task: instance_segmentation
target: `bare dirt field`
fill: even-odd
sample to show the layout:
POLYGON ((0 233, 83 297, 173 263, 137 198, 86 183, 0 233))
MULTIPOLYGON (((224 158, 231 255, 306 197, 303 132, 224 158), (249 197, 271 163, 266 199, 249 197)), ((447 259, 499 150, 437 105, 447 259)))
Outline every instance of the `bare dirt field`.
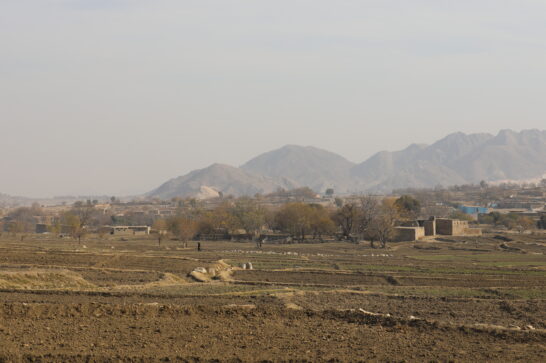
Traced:
POLYGON ((494 234, 476 238, 453 238, 414 243, 392 243, 386 250, 372 249, 366 244, 341 243, 265 245, 260 249, 250 242, 202 242, 203 251, 197 252, 194 242, 186 249, 177 241, 166 241, 160 246, 151 238, 89 237, 80 244, 72 240, 41 236, 12 237, 4 234, 0 239, 0 361, 80 362, 147 361, 213 362, 266 361, 546 361, 546 236, 510 234, 510 243, 494 234), (242 270, 240 265, 251 261, 254 270, 242 270))

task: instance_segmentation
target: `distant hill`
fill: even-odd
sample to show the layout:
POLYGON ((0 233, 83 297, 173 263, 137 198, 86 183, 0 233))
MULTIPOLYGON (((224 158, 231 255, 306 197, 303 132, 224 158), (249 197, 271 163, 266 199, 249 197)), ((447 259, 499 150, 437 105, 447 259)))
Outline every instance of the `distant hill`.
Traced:
POLYGON ((476 134, 466 135, 462 133, 453 133, 431 145, 418 145, 414 144, 403 150, 395 152, 380 152, 352 169, 352 176, 356 178, 358 185, 357 189, 381 191, 389 191, 395 188, 416 187, 431 187, 439 184, 444 185, 464 184, 469 181, 450 166, 459 159, 493 137, 488 134, 476 134))
POLYGON ((357 189, 387 192, 394 188, 413 187, 432 187, 440 184, 445 186, 468 183, 477 183, 481 181, 512 180, 522 180, 540 176, 546 172, 546 131, 528 130, 519 133, 504 129, 496 136, 488 134, 472 134, 454 133, 429 146, 423 145, 413 145, 404 150, 396 152, 380 152, 352 169, 351 174, 358 184, 357 189))
POLYGON ((206 168, 193 171, 186 175, 175 178, 168 181, 156 189, 147 194, 148 197, 154 197, 162 199, 168 199, 179 196, 184 197, 198 197, 203 194, 204 186, 210 192, 210 190, 221 192, 225 195, 231 195, 236 196, 249 195, 251 196, 257 193, 270 193, 280 188, 291 189, 297 186, 289 181, 280 179, 278 180, 264 176, 254 174, 232 166, 221 164, 214 164, 206 168))
POLYGON ((483 180, 492 182, 502 180, 525 180, 540 177, 546 173, 546 131, 528 130, 518 132, 503 130, 496 135, 454 133, 430 145, 413 144, 403 150, 394 152, 386 151, 379 152, 360 164, 355 164, 335 153, 309 146, 290 145, 259 155, 238 168, 226 165, 216 164, 169 181, 146 195, 161 198, 171 198, 175 196, 195 196, 203 193, 202 187, 208 187, 206 195, 214 195, 214 191, 220 191, 225 195, 231 194, 236 196, 270 192, 279 188, 290 189, 307 186, 318 192, 323 192, 328 188, 333 188, 338 193, 378 192, 387 193, 397 188, 447 186, 458 184, 477 183, 483 180))
POLYGON ((495 137, 491 138, 449 165, 469 182, 505 180, 523 180, 542 176, 546 171, 546 131, 532 130, 526 130, 518 133, 510 130, 503 130, 495 137))
POLYGON ((323 191, 328 188, 347 190, 353 185, 350 179, 350 171, 354 164, 341 156, 331 152, 310 146, 305 147, 294 145, 288 145, 278 149, 262 154, 249 161, 241 167, 242 169, 256 174, 268 176, 274 178, 286 178, 301 186, 306 186, 316 191, 323 191))

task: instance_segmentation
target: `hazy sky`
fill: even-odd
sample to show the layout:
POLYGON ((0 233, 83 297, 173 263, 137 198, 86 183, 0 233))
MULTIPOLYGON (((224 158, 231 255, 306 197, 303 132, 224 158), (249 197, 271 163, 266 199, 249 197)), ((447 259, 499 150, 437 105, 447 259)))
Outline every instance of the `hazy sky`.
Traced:
POLYGON ((170 178, 217 161, 238 166, 257 154, 289 144, 312 145, 333 151, 359 163, 378 150, 398 150, 413 142, 430 143, 454 131, 495 133, 500 129, 546 128, 546 1, 542 0, 346 0, 193 0, 0 0, 0 192, 16 195, 43 196, 74 194, 131 194, 149 191, 170 178))

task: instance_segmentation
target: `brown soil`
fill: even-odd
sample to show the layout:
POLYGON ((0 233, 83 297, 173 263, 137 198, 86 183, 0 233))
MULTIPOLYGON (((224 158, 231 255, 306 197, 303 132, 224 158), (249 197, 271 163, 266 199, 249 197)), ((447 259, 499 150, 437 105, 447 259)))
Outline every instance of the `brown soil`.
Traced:
POLYGON ((245 270, 243 271, 236 271, 232 277, 236 280, 245 281, 272 282, 298 284, 308 284, 334 286, 367 285, 390 285, 386 277, 379 275, 356 273, 337 273, 319 272, 297 271, 269 271, 245 270))
POLYGON ((189 361, 231 360, 241 361, 300 360, 317 361, 390 360, 397 357, 419 361, 438 360, 528 360, 540 361, 546 359, 546 353, 542 344, 546 336, 543 332, 522 332, 487 330, 442 326, 392 319, 376 320, 358 312, 325 310, 318 312, 307 310, 300 311, 275 308, 174 306, 169 305, 39 304, 6 303, 0 306, 0 338, 3 343, 0 349, 0 355, 4 360, 17 359, 48 361, 80 361, 85 360, 104 361, 112 359, 147 361, 155 361, 159 359, 189 361))
POLYGON ((403 317, 415 316, 419 318, 456 324, 470 325, 478 323, 504 326, 523 327, 530 325, 534 327, 546 329, 546 300, 518 300, 484 299, 444 298, 395 296, 388 295, 351 292, 334 291, 328 293, 324 292, 318 293, 313 292, 293 294, 288 300, 297 305, 309 309, 356 309, 361 308, 367 311, 403 317))
POLYGON ((530 236, 508 243, 534 253, 498 251, 499 239, 486 236, 479 239, 454 238, 452 242, 435 242, 415 244, 398 244, 386 251, 373 250, 362 244, 338 243, 266 246, 260 251, 252 243, 204 242, 202 253, 167 240, 160 246, 150 239, 126 241, 89 239, 84 246, 64 240, 28 238, 22 243, 16 239, 0 239, 0 361, 31 362, 118 362, 178 361, 182 362, 311 361, 546 361, 545 243, 539 238, 530 236), (188 275, 197 267, 214 268, 214 274, 207 274, 206 282, 197 282, 188 275), (252 262, 256 270, 237 270, 220 259, 237 266, 242 262, 252 262), (441 260, 445 255, 457 257, 450 261, 441 260))

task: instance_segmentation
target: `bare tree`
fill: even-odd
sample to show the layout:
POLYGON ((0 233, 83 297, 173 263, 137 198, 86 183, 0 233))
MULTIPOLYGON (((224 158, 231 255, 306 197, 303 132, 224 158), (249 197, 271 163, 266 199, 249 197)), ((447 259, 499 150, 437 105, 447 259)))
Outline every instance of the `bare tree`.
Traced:
POLYGON ((184 245, 184 247, 188 247, 188 241, 196 235, 198 228, 197 222, 193 219, 184 215, 180 215, 169 219, 168 223, 168 227, 169 231, 179 239, 184 245))
POLYGON ((26 233, 30 233, 34 231, 36 223, 40 217, 44 215, 43 211, 40 206, 36 202, 30 207, 21 207, 14 210, 8 214, 7 219, 7 226, 8 232, 12 232, 14 236, 21 233, 21 242, 24 238, 26 233))
POLYGON ((335 224, 331 218, 328 210, 321 205, 317 204, 311 204, 309 212, 310 216, 310 228, 313 234, 313 239, 318 239, 322 241, 322 236, 334 233, 336 228, 335 224))
POLYGON ((370 237, 380 242, 381 248, 385 248, 387 241, 391 240, 394 236, 395 232, 395 223, 399 217, 398 212, 396 207, 390 203, 384 201, 380 206, 375 214, 375 216, 372 221, 370 230, 369 231, 370 237))
POLYGON ((64 225, 68 226, 70 231, 70 235, 75 239, 77 239, 79 244, 81 243, 81 239, 85 236, 87 231, 85 225, 81 221, 79 216, 71 212, 66 212, 62 218, 64 225))
POLYGON ((375 236, 373 233, 371 233, 374 222, 377 217, 378 213, 380 209, 380 204, 377 199, 371 196, 364 196, 360 198, 360 209, 361 211, 358 220, 357 229, 359 233, 363 239, 368 238, 370 239, 370 247, 375 248, 374 244, 375 236))
POLYGON ((291 237, 297 238, 302 242, 304 241, 306 236, 311 230, 312 215, 313 211, 311 206, 307 204, 299 202, 294 203, 288 203, 282 206, 275 216, 275 223, 277 228, 284 232, 289 233, 291 237))
POLYGON ((74 203, 73 207, 70 212, 70 213, 78 218, 80 224, 80 228, 87 226, 90 222, 93 215, 96 210, 92 203, 89 201, 86 203, 79 201, 74 203))
POLYGON ((517 220, 516 224, 516 228, 520 234, 528 230, 532 230, 532 229, 536 228, 536 223, 532 218, 525 216, 520 216, 517 220))
POLYGON ((351 239, 356 229, 360 215, 361 210, 357 204, 353 203, 346 203, 333 214, 332 218, 336 224, 340 227, 342 234, 342 238, 347 239, 351 239))
POLYGON ((410 195, 403 195, 395 201, 394 206, 397 207, 401 216, 407 219, 416 219, 421 211, 421 205, 419 201, 410 195))
POLYGON ((266 222, 266 213, 263 207, 262 207, 254 200, 247 197, 237 199, 229 211, 234 220, 235 224, 240 228, 244 229, 254 239, 258 237, 262 228, 266 222))

